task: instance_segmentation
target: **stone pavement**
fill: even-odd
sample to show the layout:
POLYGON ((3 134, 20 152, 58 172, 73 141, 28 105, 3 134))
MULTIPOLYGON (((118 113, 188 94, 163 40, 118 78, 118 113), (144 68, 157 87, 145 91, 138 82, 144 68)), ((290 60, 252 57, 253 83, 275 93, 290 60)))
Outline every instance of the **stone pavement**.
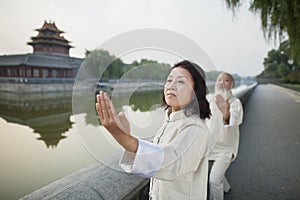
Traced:
POLYGON ((231 193, 225 195, 225 200, 296 200, 300 199, 300 102, 299 98, 294 97, 270 85, 258 85, 244 108, 244 121, 240 128, 241 133, 239 153, 237 159, 233 162, 228 170, 226 175, 232 187, 231 193))

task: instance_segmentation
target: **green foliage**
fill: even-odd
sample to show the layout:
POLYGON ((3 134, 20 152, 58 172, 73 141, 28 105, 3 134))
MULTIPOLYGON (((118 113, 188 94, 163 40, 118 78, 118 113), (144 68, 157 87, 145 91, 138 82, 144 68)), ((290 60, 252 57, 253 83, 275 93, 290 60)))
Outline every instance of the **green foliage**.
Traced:
POLYGON ((104 74, 106 74, 106 77, 110 79, 116 79, 120 78, 123 74, 125 69, 124 70, 124 65, 125 65, 122 61, 122 60, 118 58, 116 59, 111 63, 107 69, 104 74))
POLYGON ((94 78, 98 79, 101 77, 100 81, 106 81, 110 79, 118 79, 122 77, 129 79, 142 79, 161 80, 165 80, 168 74, 170 69, 170 65, 162 63, 157 63, 159 62, 153 60, 143 59, 139 62, 134 60, 131 64, 125 64, 121 59, 117 58, 113 55, 111 55, 108 51, 101 49, 97 49, 92 51, 86 50, 86 58, 84 62, 84 67, 88 74, 89 74, 90 78, 94 78))
POLYGON ((95 49, 97 50, 90 51, 86 51, 86 57, 84 62, 84 66, 86 70, 91 77, 96 78, 101 77, 101 79, 108 79, 117 73, 114 71, 119 71, 117 68, 119 64, 123 63, 120 59, 116 59, 116 57, 112 55, 107 51, 102 49, 95 49), (107 67, 111 65, 114 67, 107 67), (114 62, 116 64, 111 64, 114 62))
POLYGON ((137 61, 133 61, 131 65, 130 63, 126 70, 126 74, 124 74, 125 77, 129 79, 139 79, 158 80, 165 80, 167 76, 169 73, 170 68, 171 68, 169 64, 159 63, 156 61, 145 59, 141 59, 140 63, 137 61))
POLYGON ((268 52, 268 56, 264 59, 264 68, 265 68, 262 74, 257 77, 266 77, 270 78, 274 80, 280 80, 284 82, 294 82, 294 78, 298 76, 297 75, 296 71, 300 71, 300 68, 296 61, 294 61, 291 57, 291 51, 289 41, 285 41, 280 44, 280 45, 279 49, 274 49, 268 52))
MULTIPOLYGON (((300 70, 296 70, 289 72, 289 74, 285 77, 285 81, 283 82, 287 83, 294 84, 300 84, 300 70)), ((300 86, 298 85, 298 86, 297 90, 300 91, 300 86)))
POLYGON ((297 83, 299 84, 283 84, 282 86, 292 90, 300 92, 300 84, 299 86, 300 82, 300 71, 299 72, 298 80, 299 80, 297 83))
MULTIPOLYGON (((261 22, 265 38, 270 39, 274 36, 275 40, 279 37, 280 40, 284 39, 284 36, 287 34, 289 38, 291 51, 290 55, 293 59, 298 61, 300 64, 300 1, 298 0, 250 0, 250 11, 260 14, 261 22)), ((242 0, 226 0, 226 5, 233 11, 242 5, 242 0)))

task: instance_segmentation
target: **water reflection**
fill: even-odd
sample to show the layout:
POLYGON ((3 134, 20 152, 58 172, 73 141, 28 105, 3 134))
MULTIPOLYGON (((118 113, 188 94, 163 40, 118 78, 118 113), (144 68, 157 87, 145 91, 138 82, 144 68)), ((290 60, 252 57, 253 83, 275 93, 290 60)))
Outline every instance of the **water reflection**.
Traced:
POLYGON ((71 128, 73 123, 69 120, 72 113, 72 96, 71 91, 67 93, 54 93, 32 94, 0 93, 0 117, 7 121, 7 122, 20 124, 32 128, 34 133, 39 134, 38 140, 44 141, 45 145, 53 148, 57 146, 60 140, 61 140, 67 137, 63 134, 71 128))
MULTIPOLYGON (((43 141, 47 148, 55 148, 61 140, 67 137, 65 134, 68 130, 72 128, 73 122, 69 119, 72 115, 72 92, 61 92, 59 93, 50 93, 28 94, 4 93, 0 93, 0 117, 10 123, 20 124, 31 128, 35 134, 40 136, 36 139, 43 141)), ((151 110, 151 107, 160 103, 162 98, 162 94, 161 90, 156 92, 140 93, 134 93, 129 96, 125 94, 113 99, 118 111, 122 110, 124 105, 124 100, 130 99, 128 103, 133 111, 138 111, 145 112, 151 110)), ((80 94, 79 98, 86 102, 81 104, 82 107, 78 109, 76 114, 84 113, 85 123, 87 125, 98 126, 99 124, 94 106, 95 99, 88 99, 86 94, 84 92, 80 94)))

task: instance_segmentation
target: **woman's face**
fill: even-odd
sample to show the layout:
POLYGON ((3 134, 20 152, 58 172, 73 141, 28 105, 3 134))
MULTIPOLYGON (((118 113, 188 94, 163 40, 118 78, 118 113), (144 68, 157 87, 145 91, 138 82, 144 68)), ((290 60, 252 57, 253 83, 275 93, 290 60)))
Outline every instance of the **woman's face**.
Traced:
POLYGON ((231 77, 228 74, 224 73, 222 74, 220 74, 217 79, 216 82, 216 89, 223 90, 221 89, 226 89, 228 92, 231 88, 232 90, 233 85, 233 81, 231 77))
POLYGON ((194 86, 194 82, 190 73, 186 69, 179 67, 175 67, 170 73, 167 79, 164 89, 164 95, 166 103, 172 108, 172 112, 174 112, 180 110, 191 102, 194 92, 193 88, 194 86))

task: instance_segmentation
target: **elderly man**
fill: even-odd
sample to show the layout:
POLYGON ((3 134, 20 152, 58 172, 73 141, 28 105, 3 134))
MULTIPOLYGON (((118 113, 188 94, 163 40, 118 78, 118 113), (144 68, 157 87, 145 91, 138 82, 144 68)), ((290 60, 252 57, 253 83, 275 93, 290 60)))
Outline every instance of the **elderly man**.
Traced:
POLYGON ((212 149, 209 154, 208 159, 212 165, 209 178, 209 200, 220 200, 224 199, 224 192, 229 192, 231 188, 225 176, 225 172, 229 167, 231 162, 236 158, 238 150, 239 140, 239 126, 242 122, 243 116, 243 110, 242 105, 239 99, 233 96, 231 91, 234 86, 234 78, 228 73, 223 73, 218 76, 216 81, 215 88, 215 94, 210 103, 212 114, 212 116, 220 114, 223 119, 216 122, 210 123, 210 127, 211 132, 216 132, 213 134, 217 135, 216 140, 212 149))

